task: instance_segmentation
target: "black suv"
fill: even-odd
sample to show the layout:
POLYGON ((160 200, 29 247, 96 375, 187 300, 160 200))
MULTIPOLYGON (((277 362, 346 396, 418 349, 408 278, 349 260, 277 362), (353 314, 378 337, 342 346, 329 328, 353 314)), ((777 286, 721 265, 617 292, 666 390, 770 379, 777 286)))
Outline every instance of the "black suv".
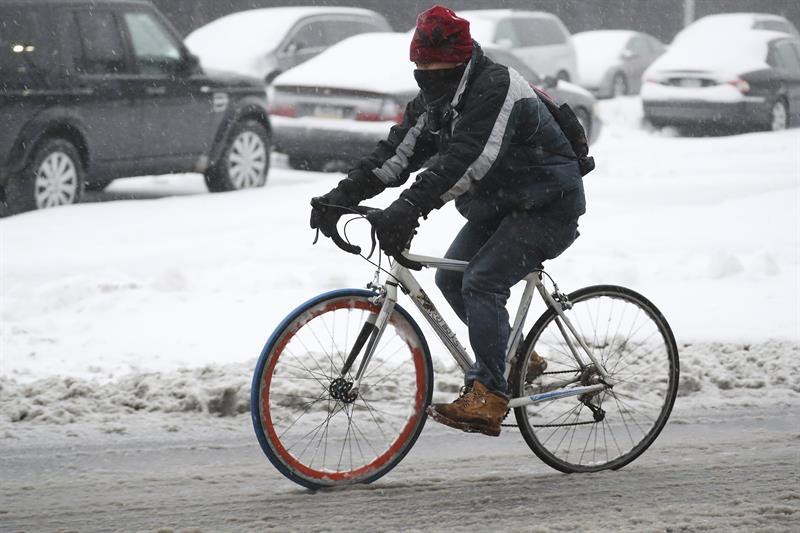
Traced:
POLYGON ((219 73, 204 73, 195 57, 187 51, 174 29, 149 2, 138 0, 0 0, 0 196, 5 214, 78 202, 84 189, 101 189, 117 177, 196 171, 204 173, 209 191, 217 192, 264 185, 268 173, 271 135, 264 84, 258 80, 219 73))

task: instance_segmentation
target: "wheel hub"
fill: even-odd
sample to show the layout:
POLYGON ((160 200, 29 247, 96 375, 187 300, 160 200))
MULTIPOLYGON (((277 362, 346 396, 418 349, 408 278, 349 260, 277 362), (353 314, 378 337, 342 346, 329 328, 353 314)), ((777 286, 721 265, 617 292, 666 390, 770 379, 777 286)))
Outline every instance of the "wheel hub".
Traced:
POLYGON ((329 391, 332 398, 336 399, 348 404, 354 402, 358 395, 356 391, 352 391, 353 381, 342 378, 335 378, 329 387, 329 391))

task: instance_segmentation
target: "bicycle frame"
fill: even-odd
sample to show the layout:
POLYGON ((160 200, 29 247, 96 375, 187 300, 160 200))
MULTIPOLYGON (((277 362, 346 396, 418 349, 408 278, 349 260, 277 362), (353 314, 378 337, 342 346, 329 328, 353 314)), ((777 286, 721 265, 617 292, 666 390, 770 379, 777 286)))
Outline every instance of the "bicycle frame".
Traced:
MULTIPOLYGON (((367 322, 373 327, 364 329, 372 334, 357 372, 352 390, 357 393, 362 378, 397 301, 397 289, 400 285, 431 326, 456 362, 465 373, 472 367, 473 362, 467 351, 428 297, 410 270, 396 261, 390 271, 390 279, 382 286, 385 292, 380 312, 370 317, 367 322)), ((534 291, 538 292, 547 306, 557 314, 555 321, 571 353, 582 371, 588 366, 580 352, 584 353, 605 380, 609 379, 606 370, 582 339, 564 313, 563 306, 547 291, 539 271, 534 271, 523 279, 526 283, 510 334, 505 360, 505 378, 508 379, 514 357, 521 342, 525 318, 532 302, 534 291), (577 344, 571 340, 568 330, 577 344)), ((610 382, 566 388, 564 387, 576 381, 572 380, 557 385, 557 389, 511 399, 508 408, 513 408, 549 400, 597 392, 608 389, 610 382)), ((464 272, 468 262, 406 253, 405 257, 426 267, 464 272)))

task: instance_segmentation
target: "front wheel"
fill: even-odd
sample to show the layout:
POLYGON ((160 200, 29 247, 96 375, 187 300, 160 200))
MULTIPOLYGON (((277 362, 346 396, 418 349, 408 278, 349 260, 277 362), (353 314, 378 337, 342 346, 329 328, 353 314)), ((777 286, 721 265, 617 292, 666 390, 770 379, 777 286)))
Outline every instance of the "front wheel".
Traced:
POLYGON ((246 120, 235 125, 228 138, 227 144, 219 161, 205 172, 205 177, 207 186, 210 192, 223 192, 263 186, 266 182, 270 164, 270 145, 269 136, 264 126, 253 120, 246 120))
POLYGON ((644 452, 654 441, 666 423, 677 395, 679 372, 678 350, 669 325, 655 306, 641 295, 623 287, 604 285, 584 288, 568 295, 573 308, 564 312, 584 342, 610 375, 607 381, 597 372, 573 335, 563 336, 561 331, 567 327, 551 308, 545 312, 531 329, 512 373, 512 388, 515 398, 545 392, 559 388, 608 382, 612 387, 596 393, 570 397, 516 408, 515 413, 520 430, 532 451, 548 465, 563 472, 592 472, 623 467, 644 452), (528 383, 525 370, 534 351, 549 364, 543 374, 528 383), (577 349, 587 366, 581 369, 572 354, 570 345, 577 349))
POLYGON ((64 138, 48 138, 40 143, 29 162, 18 176, 13 176, 6 186, 5 197, 8 212, 13 214, 31 210, 48 208, 74 204, 80 201, 85 185, 85 180, 82 162, 75 146, 64 138))
POLYGON ((406 311, 396 306, 385 328, 356 395, 349 395, 364 349, 347 374, 340 376, 343 366, 366 321, 375 318, 381 306, 373 302, 375 294, 364 290, 349 289, 329 292, 306 302, 290 314, 277 328, 267 343, 258 361, 251 388, 251 413, 256 434, 263 450, 274 466, 289 479, 308 488, 315 489, 357 483, 369 483, 379 478, 396 466, 414 444, 424 425, 432 393, 432 366, 428 348, 420 329, 406 311))

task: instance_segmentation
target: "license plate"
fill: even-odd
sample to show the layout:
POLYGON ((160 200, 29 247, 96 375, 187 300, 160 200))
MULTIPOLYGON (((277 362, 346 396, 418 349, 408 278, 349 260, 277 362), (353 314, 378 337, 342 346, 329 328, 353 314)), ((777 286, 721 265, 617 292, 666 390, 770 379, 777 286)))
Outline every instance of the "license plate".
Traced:
POLYGON ((331 106, 316 106, 314 109, 314 116, 318 118, 340 119, 344 117, 344 112, 343 108, 339 107, 331 106))
POLYGON ((681 87, 690 88, 695 88, 702 87, 702 80, 690 78, 685 78, 687 79, 682 79, 680 83, 681 87))

